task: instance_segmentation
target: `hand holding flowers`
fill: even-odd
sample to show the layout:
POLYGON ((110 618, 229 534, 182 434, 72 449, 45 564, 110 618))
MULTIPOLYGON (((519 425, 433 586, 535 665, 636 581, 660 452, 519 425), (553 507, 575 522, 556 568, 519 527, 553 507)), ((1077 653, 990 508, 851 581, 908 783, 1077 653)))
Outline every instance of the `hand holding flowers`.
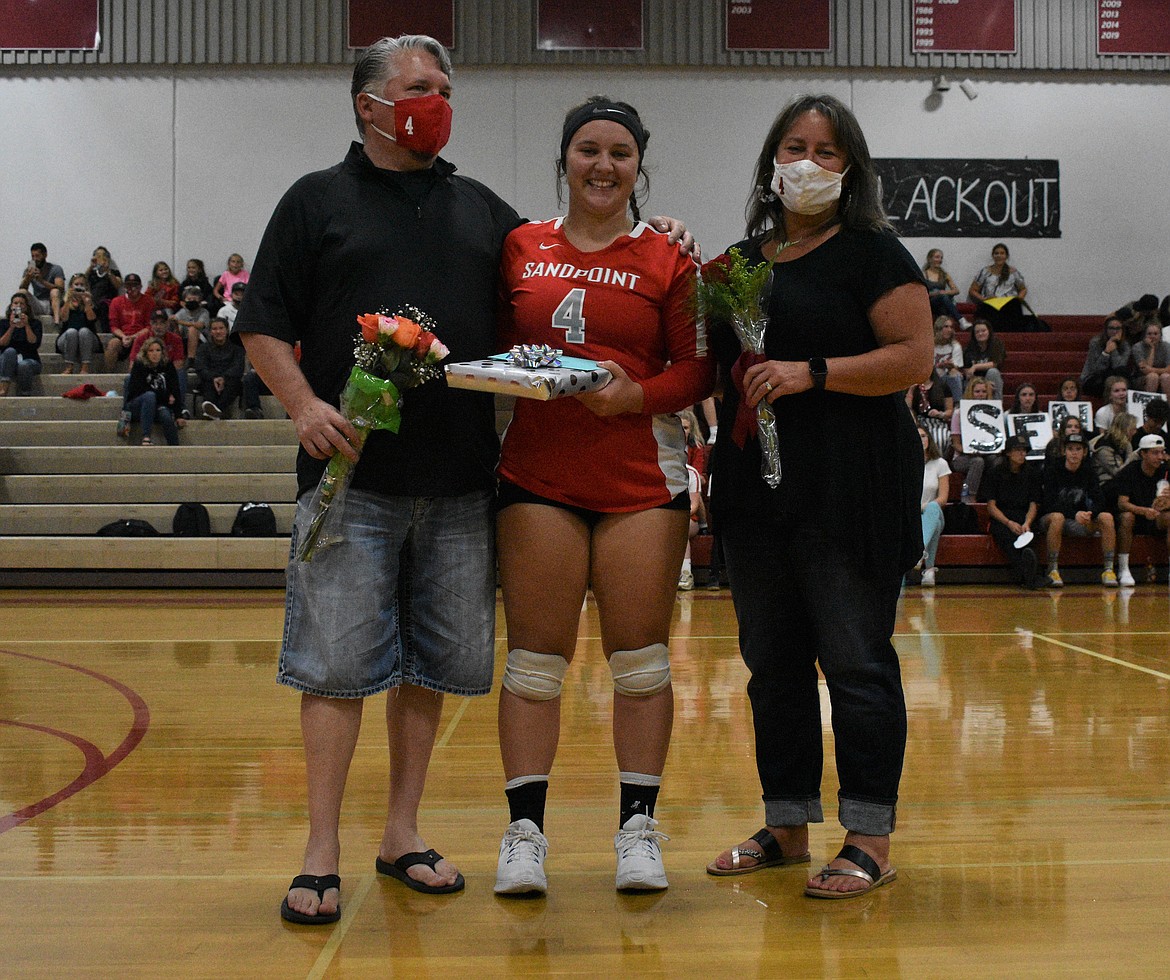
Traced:
POLYGON ((732 438, 741 449, 748 437, 758 435, 761 445, 761 476, 769 486, 775 488, 781 481, 781 469, 775 413, 770 403, 763 398, 752 409, 744 388, 744 375, 752 366, 765 361, 764 338, 768 322, 768 307, 773 283, 774 263, 766 261, 751 266, 738 248, 733 248, 702 266, 697 295, 701 313, 709 318, 730 323, 743 350, 732 369, 732 380, 739 394, 739 403, 732 438))
MULTIPOLYGON (((384 313, 362 314, 356 318, 362 333, 354 348, 355 364, 340 397, 340 410, 358 434, 354 448, 360 452, 370 432, 380 428, 397 433, 401 424, 401 393, 440 376, 439 363, 450 353, 432 331, 434 323, 427 315, 408 305, 397 316, 384 313)), ((330 544, 327 527, 331 516, 341 509, 356 463, 339 451, 331 457, 311 502, 314 516, 296 552, 295 559, 308 562, 317 550, 330 544)))

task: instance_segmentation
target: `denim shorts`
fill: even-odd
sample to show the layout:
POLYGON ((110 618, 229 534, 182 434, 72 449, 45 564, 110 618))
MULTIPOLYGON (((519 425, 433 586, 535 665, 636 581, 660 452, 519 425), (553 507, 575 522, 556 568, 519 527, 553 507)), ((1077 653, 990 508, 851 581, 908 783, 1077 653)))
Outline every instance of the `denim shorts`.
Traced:
POLYGON ((315 696, 342 698, 365 697, 404 683, 457 695, 478 695, 490 692, 494 664, 495 562, 492 492, 486 491, 455 497, 390 497, 350 490, 339 513, 332 515, 332 543, 322 547, 308 563, 290 559, 311 518, 309 507, 313 494, 304 494, 298 504, 287 575, 286 618, 277 681, 315 696))

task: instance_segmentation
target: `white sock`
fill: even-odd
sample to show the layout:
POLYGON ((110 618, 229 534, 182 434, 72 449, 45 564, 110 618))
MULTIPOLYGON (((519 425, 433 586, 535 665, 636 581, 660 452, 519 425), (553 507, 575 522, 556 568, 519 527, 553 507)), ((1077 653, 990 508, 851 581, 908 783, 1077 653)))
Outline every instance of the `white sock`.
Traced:
POLYGON ((1121 574, 1129 572, 1129 554, 1117 554, 1117 570, 1119 574, 1121 574))

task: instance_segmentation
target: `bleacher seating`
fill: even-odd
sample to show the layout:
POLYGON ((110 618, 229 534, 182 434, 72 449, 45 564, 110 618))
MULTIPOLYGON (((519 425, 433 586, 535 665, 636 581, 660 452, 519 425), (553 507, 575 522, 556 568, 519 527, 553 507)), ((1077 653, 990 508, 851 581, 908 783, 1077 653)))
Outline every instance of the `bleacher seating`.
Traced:
MULTIPOLYGON (((61 375, 62 359, 55 351, 56 334, 47 323, 41 353, 44 369, 31 395, 0 398, 0 547, 7 585, 75 585, 121 587, 145 585, 282 585, 294 508, 296 439, 294 428, 274 398, 266 398, 264 420, 191 421, 182 432, 180 446, 168 447, 157 429, 154 447, 142 447, 115 437, 124 374, 103 374, 100 352, 87 375, 61 375), (229 532, 240 503, 256 500, 270 503, 277 518, 277 538, 233 538, 229 532), (171 520, 179 503, 200 502, 209 508, 212 536, 208 538, 171 537, 171 520), (97 529, 122 517, 146 520, 162 533, 152 538, 98 538, 97 529), (61 395, 83 380, 118 396, 77 401, 61 395)), ((1103 316, 1050 316, 1051 333, 1006 335, 1005 402, 1022 380, 1038 384, 1042 405, 1053 398, 1061 377, 1078 374, 1090 339, 1099 329, 1103 316)), ((1008 580, 1007 564, 987 535, 943 535, 938 556, 941 581, 1008 580)), ((1101 559, 1096 541, 1068 540, 1062 552, 1062 567, 1089 581, 1101 559)), ((1134 568, 1152 561, 1167 562, 1163 542, 1140 537, 1133 548, 1134 568)), ((710 537, 692 541, 693 565, 702 582, 710 561, 710 537)), ((510 400, 499 399, 496 411, 501 432, 510 413, 510 400)), ((976 505, 985 529, 985 506, 976 505)))

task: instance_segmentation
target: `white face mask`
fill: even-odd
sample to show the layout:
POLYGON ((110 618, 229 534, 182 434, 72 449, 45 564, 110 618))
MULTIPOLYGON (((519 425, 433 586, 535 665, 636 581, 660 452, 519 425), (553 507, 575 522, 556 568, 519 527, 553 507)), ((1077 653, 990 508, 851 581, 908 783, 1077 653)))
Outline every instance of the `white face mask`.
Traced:
POLYGON ((816 214, 826 210, 840 199, 842 180, 849 167, 842 174, 829 171, 810 160, 804 159, 798 161, 776 165, 771 189, 788 209, 795 213, 807 215, 816 214))

